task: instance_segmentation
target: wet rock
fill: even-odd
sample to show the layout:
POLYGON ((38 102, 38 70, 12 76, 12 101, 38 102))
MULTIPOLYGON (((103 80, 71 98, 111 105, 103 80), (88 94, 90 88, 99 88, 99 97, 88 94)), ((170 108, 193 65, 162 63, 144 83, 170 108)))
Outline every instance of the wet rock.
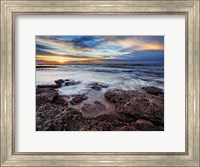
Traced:
POLYGON ((56 84, 57 85, 60 87, 63 85, 61 84, 65 82, 63 81, 65 80, 59 79, 54 81, 56 84))
POLYGON ((135 126, 138 130, 142 131, 140 130, 145 131, 156 131, 154 130, 158 131, 163 130, 163 127, 161 126, 155 126, 151 121, 142 119, 140 119, 135 122, 135 126))
POLYGON ((80 130, 80 129, 82 126, 83 121, 83 117, 80 111, 77 110, 72 108, 68 108, 67 112, 64 113, 61 118, 62 122, 63 126, 64 124, 64 129, 66 130, 75 131, 80 130))
POLYGON ((79 111, 72 108, 68 108, 67 111, 60 113, 53 117, 55 118, 47 118, 45 122, 42 124, 37 123, 37 129, 41 131, 64 131, 62 130, 71 131, 79 131, 81 129, 83 121, 83 117, 81 113, 79 111))
POLYGON ((62 105, 67 106, 69 102, 69 100, 68 96, 62 95, 57 95, 56 97, 55 95, 52 101, 54 103, 62 105))
POLYGON ((150 126, 154 126, 152 122, 147 120, 141 119, 139 119, 134 123, 138 124, 142 124, 150 126))
POLYGON ((157 95, 160 96, 158 97, 164 98, 164 93, 161 93, 157 95))
POLYGON ((82 94, 78 94, 77 96, 76 94, 74 98, 73 96, 73 98, 70 102, 70 104, 75 105, 81 103, 82 101, 87 99, 88 97, 86 95, 82 94))
POLYGON ((116 103, 116 111, 121 114, 125 114, 133 117, 139 119, 146 119, 154 123, 159 124, 164 124, 164 102, 163 98, 157 97, 149 94, 131 90, 126 91, 118 89, 114 89, 112 90, 108 90, 105 94, 106 99, 107 99, 112 102, 116 103))
POLYGON ((136 124, 133 122, 128 123, 120 119, 119 118, 117 113, 111 113, 113 114, 108 114, 99 116, 95 118, 85 118, 83 127, 80 129, 83 131, 116 131, 120 131, 125 130, 123 131, 137 130, 134 125, 136 124))
MULTIPOLYGON (((80 111, 73 108, 68 108, 69 100, 67 96, 59 95, 57 89, 49 87, 45 88, 36 87, 36 130, 41 131, 107 131, 144 131, 152 130, 150 131, 160 130, 164 130, 164 116, 163 112, 164 108, 164 99, 159 96, 161 95, 156 96, 145 92, 131 91, 126 91, 118 89, 108 90, 105 94, 106 99, 116 104, 116 110, 112 113, 107 114, 103 114, 105 110, 105 105, 98 101, 91 104, 84 104, 82 108, 82 114, 80 111), (84 113, 89 113, 89 115, 94 115, 91 117, 84 117, 84 113), (98 116, 98 111, 102 115, 98 116)), ((79 94, 73 97, 72 101, 69 103, 77 104, 88 98, 87 96, 79 94)), ((59 81, 55 84, 63 84, 63 81, 59 81)))
POLYGON ((53 88, 38 88, 37 86, 36 90, 36 94, 38 94, 46 92, 56 92, 54 93, 58 92, 53 88))
POLYGON ((53 102, 54 97, 58 96, 58 93, 56 92, 42 92, 44 93, 37 94, 36 97, 36 105, 45 104, 43 103, 51 102, 49 103, 53 102))
POLYGON ((96 101, 92 104, 84 104, 82 108, 81 109, 83 113, 95 113, 100 112, 105 110, 105 105, 99 102, 100 101, 96 101))
POLYGON ((53 88, 51 89, 59 88, 61 86, 56 84, 54 85, 37 85, 37 88, 53 88))
POLYGON ((103 85, 98 83, 93 83, 89 85, 89 87, 95 90, 100 91, 101 91, 102 88, 107 88, 108 86, 107 85, 103 85))
POLYGON ((66 78, 65 83, 66 86, 77 85, 81 83, 80 81, 76 81, 68 79, 67 80, 66 78))
POLYGON ((164 94, 162 90, 163 89, 156 88, 158 87, 151 86, 149 87, 142 87, 143 90, 148 93, 154 95, 159 96, 157 95, 162 96, 163 95, 164 97, 164 94))

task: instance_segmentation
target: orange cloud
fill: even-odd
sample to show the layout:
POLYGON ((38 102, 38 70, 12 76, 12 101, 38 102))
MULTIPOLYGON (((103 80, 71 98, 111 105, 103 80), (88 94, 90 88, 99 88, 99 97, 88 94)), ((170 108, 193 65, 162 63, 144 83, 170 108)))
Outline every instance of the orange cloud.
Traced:
POLYGON ((120 39, 120 40, 109 42, 109 44, 121 46, 125 48, 133 48, 135 50, 164 50, 164 45, 162 43, 158 43, 150 41, 149 42, 141 40, 142 39, 120 39))
POLYGON ((138 49, 136 50, 164 50, 164 46, 163 45, 159 43, 158 44, 156 43, 147 44, 149 43, 140 45, 138 49))
POLYGON ((53 63, 54 64, 71 64, 71 62, 84 62, 82 63, 87 62, 97 62, 101 61, 97 58, 91 57, 79 57, 73 56, 75 57, 71 56, 62 56, 54 55, 56 56, 50 55, 36 55, 36 60, 42 60, 43 62, 39 62, 36 64, 41 64, 45 62, 47 62, 51 64, 53 63))

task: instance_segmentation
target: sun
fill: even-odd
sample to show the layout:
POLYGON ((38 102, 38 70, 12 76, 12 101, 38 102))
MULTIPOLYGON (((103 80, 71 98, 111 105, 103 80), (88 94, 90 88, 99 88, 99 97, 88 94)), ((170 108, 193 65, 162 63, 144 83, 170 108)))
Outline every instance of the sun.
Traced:
POLYGON ((63 57, 57 57, 56 60, 57 62, 62 63, 66 62, 66 59, 63 57))

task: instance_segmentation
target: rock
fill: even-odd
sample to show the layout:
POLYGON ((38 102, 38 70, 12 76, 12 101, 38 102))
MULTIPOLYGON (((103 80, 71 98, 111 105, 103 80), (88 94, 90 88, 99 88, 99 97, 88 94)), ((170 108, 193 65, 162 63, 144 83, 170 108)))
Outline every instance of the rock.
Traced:
MULTIPOLYGON (((104 114, 105 109, 105 105, 98 101, 91 104, 83 104, 82 113, 78 110, 68 107, 69 100, 67 96, 59 95, 57 90, 53 88, 36 88, 36 130, 39 131, 105 131, 145 131, 155 131, 159 131, 164 129, 164 99, 158 96, 152 95, 148 93, 144 92, 132 91, 126 91, 118 89, 108 90, 105 94, 106 99, 116 104, 116 111, 108 114, 104 114), (84 117, 84 113, 89 113, 87 114, 93 117, 84 117), (97 116, 100 111, 100 116, 97 116)), ((80 94, 74 96, 70 103, 77 104, 88 98, 87 96, 80 94)))
POLYGON ((156 126, 150 121, 142 119, 140 119, 136 121, 135 126, 137 129, 137 130, 148 131, 156 131, 154 130, 158 131, 163 130, 163 126, 156 126))
POLYGON ((128 123, 124 121, 120 120, 117 113, 112 113, 110 114, 102 115, 95 118, 85 118, 83 127, 80 129, 83 131, 102 131, 122 131, 138 130, 135 128, 135 124, 134 122, 128 123))
POLYGON ((62 123, 64 126, 64 130, 76 131, 81 129, 83 122, 83 117, 80 111, 77 110, 72 108, 68 108, 67 112, 64 113, 61 118, 62 122, 62 123))
POLYGON ((44 131, 78 131, 81 129, 83 121, 83 117, 81 113, 79 111, 72 108, 68 108, 66 112, 63 112, 58 114, 52 118, 47 118, 45 122, 43 124, 39 124, 37 121, 37 130, 44 131))
POLYGON ((150 126, 154 126, 152 122, 147 120, 141 119, 139 119, 134 123, 138 124, 142 124, 150 126))
POLYGON ((63 81, 65 80, 59 79, 54 81, 56 84, 57 85, 60 87, 63 85, 61 84, 65 82, 63 81))
POLYGON ((108 86, 107 85, 103 85, 98 83, 93 83, 89 85, 89 87, 95 90, 99 91, 103 88, 107 88, 108 86))
POLYGON ((116 103, 116 110, 119 114, 123 114, 140 119, 144 119, 149 120, 154 123, 163 125, 164 123, 164 102, 163 98, 162 98, 145 93, 140 92, 132 90, 125 91, 123 90, 118 89, 114 89, 112 90, 108 90, 105 94, 106 99, 107 99, 112 102, 116 103))
POLYGON ((51 102, 49 103, 53 102, 53 100, 57 95, 58 97, 58 93, 56 92, 42 92, 44 93, 37 94, 36 97, 36 105, 45 104, 43 103, 51 102))
POLYGON ((37 88, 53 88, 51 89, 59 88, 61 86, 56 84, 54 85, 37 85, 37 88))
POLYGON ((46 92, 56 92, 54 93, 58 92, 53 88, 40 88, 36 87, 36 94, 38 94, 46 92))
POLYGON ((55 95, 52 101, 54 103, 62 105, 67 106, 69 102, 69 100, 68 96, 62 95, 57 95, 56 97, 55 95))
POLYGON ((76 81, 67 79, 66 78, 65 83, 66 86, 77 85, 81 83, 80 81, 76 81))
POLYGON ((162 89, 157 88, 153 86, 149 86, 151 87, 142 87, 143 90, 148 93, 154 95, 158 96, 159 94, 160 96, 164 95, 162 89))
POLYGON ((83 113, 91 113, 100 112, 105 110, 105 105, 99 102, 100 101, 96 101, 92 104, 84 104, 82 108, 81 109, 83 113))
POLYGON ((158 94, 159 97, 164 98, 164 93, 160 93, 162 94, 158 94))
POLYGON ((77 96, 76 94, 74 98, 73 96, 73 98, 70 102, 70 104, 75 105, 81 103, 82 101, 87 99, 88 97, 86 95, 82 94, 78 94, 77 96))

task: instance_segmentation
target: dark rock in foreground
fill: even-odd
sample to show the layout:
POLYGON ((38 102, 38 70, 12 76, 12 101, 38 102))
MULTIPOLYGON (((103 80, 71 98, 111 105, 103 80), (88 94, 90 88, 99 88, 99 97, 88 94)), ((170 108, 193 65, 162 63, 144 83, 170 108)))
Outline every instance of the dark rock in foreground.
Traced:
MULTIPOLYGON (((91 104, 84 104, 80 111, 76 109, 69 107, 69 99, 67 96, 59 95, 57 90, 53 88, 43 88, 37 87, 36 92, 36 130, 39 131, 160 131, 164 129, 164 98, 144 92, 140 92, 131 90, 126 91, 117 89, 109 90, 105 93, 105 98, 111 102, 116 104, 116 109, 113 113, 105 114, 103 112, 105 109, 105 105, 98 101, 91 104), (96 117, 84 117, 84 113, 92 113, 96 117), (96 116, 99 112, 105 115, 96 116)), ((88 98, 84 95, 79 94, 75 96, 70 103, 77 104, 88 98)), ((60 79, 56 84, 63 83, 60 79)))
POLYGON ((154 124, 150 121, 142 119, 138 119, 135 123, 135 127, 139 130, 147 131, 148 130, 154 130, 155 128, 154 129, 154 124))
POLYGON ((164 96, 164 94, 162 90, 162 89, 157 88, 153 86, 149 87, 142 87, 143 90, 148 93, 154 95, 162 97, 164 96))
POLYGON ((109 90, 105 93, 105 97, 110 101, 116 103, 116 111, 119 113, 132 116, 138 119, 146 119, 152 121, 153 123, 160 124, 164 125, 164 102, 163 98, 155 96, 149 94, 131 90, 126 91, 117 89, 112 89, 114 90, 109 90))
POLYGON ((70 104, 75 105, 81 103, 82 101, 87 99, 88 97, 87 96, 82 94, 78 94, 77 96, 76 94, 74 98, 73 96, 73 98, 70 102, 70 104))
POLYGON ((69 102, 69 100, 68 96, 62 95, 57 95, 56 97, 55 95, 52 101, 54 103, 62 105, 67 106, 69 102))
POLYGON ((97 113, 105 110, 105 105, 104 105, 98 101, 96 101, 92 104, 84 104, 82 108, 82 112, 85 113, 97 113))
POLYGON ((37 88, 36 91, 36 104, 37 106, 43 104, 50 102, 50 103, 54 101, 53 100, 57 95, 58 97, 58 92, 56 90, 47 88, 41 89, 42 88, 37 88))

